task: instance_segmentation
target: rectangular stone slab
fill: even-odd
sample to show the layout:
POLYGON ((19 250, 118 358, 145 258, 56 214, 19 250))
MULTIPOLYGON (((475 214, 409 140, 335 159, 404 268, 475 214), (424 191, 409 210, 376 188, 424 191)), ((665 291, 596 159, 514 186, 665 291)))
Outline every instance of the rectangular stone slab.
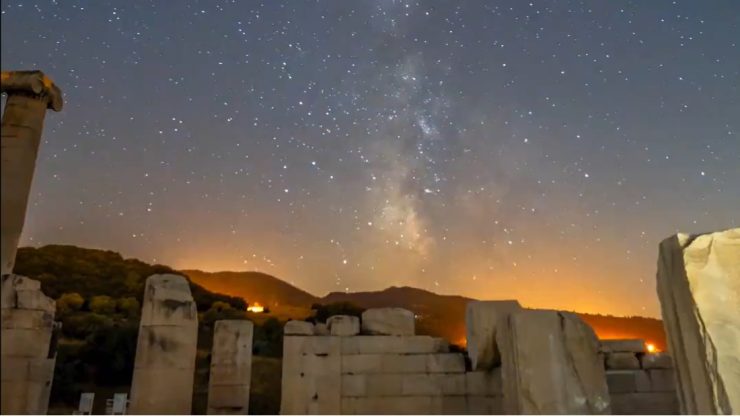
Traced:
POLYGON ((592 329, 574 314, 554 311, 534 310, 523 310, 510 313, 498 326, 496 336, 502 359, 502 374, 504 393, 504 403, 507 414, 547 414, 551 415, 574 414, 609 414, 609 397, 604 368, 598 355, 598 341, 592 329))

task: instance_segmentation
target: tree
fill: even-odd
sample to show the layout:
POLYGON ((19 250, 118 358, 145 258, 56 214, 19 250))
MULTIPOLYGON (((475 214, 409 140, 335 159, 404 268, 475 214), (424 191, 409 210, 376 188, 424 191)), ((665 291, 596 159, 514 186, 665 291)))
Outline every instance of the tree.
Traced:
POLYGON ((111 297, 104 295, 99 296, 95 296, 91 299, 90 304, 90 309, 93 313, 100 314, 111 314, 115 313, 116 307, 116 303, 111 297))
POLYGON ((56 310, 59 317, 63 316, 72 312, 80 310, 84 303, 84 298, 78 293, 64 293, 57 299, 56 304, 56 310))
POLYGON ((125 317, 129 319, 135 319, 140 317, 140 313, 141 309, 140 305, 137 299, 133 297, 126 297, 118 300, 117 306, 119 311, 124 314, 125 317))

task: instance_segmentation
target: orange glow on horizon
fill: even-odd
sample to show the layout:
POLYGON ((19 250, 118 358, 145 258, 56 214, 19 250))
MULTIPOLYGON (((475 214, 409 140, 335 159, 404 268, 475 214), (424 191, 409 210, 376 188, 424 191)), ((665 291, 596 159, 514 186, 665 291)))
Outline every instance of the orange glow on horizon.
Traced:
POLYGON ((655 345, 651 343, 647 343, 646 346, 648 352, 651 353, 657 352, 657 349, 655 345))

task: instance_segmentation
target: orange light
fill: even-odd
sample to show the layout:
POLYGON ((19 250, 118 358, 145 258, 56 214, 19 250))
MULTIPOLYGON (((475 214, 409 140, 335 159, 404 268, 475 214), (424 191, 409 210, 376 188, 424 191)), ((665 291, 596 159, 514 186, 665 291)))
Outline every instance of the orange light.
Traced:
POLYGON ((253 305, 248 307, 247 310, 247 311, 255 313, 260 313, 264 312, 264 307, 259 304, 260 303, 256 303, 253 305))
POLYGON ((651 343, 647 343, 647 351, 651 353, 655 352, 656 350, 656 349, 655 345, 651 343))

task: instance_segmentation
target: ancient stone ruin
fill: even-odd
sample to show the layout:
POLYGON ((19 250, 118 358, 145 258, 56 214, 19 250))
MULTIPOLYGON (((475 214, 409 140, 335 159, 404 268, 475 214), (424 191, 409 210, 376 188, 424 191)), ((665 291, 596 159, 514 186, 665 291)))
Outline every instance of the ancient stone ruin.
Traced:
POLYGON ((1 370, 2 374, 0 391, 2 403, 0 414, 46 414, 54 371, 56 346, 55 302, 41 293, 40 282, 12 274, 18 245, 24 223, 30 189, 46 110, 51 109, 58 111, 62 108, 61 92, 48 77, 38 71, 18 71, 14 72, 2 72, 0 79, 0 90, 7 95, 1 130, 1 190, 0 269, 2 276, 2 333, 1 370))
POLYGON ((231 415, 248 414, 252 356, 253 324, 246 320, 220 320, 215 323, 211 360, 208 399, 208 414, 226 414, 231 415))
POLYGON ((670 358, 663 354, 647 354, 642 340, 599 341, 591 329, 575 315, 556 311, 525 310, 515 301, 494 302, 471 302, 467 312, 468 337, 473 337, 474 352, 467 368, 464 353, 451 351, 448 343, 440 338, 414 335, 413 313, 399 308, 371 309, 362 315, 362 322, 358 317, 340 316, 329 318, 327 325, 291 320, 285 325, 281 414, 458 414, 624 414, 633 413, 670 414, 678 411, 672 388, 670 358))
POLYGON ((1 275, 12 273, 18 244, 24 223, 28 199, 34 172, 36 159, 41 137, 46 110, 51 109, 59 112, 62 107, 62 95, 58 87, 40 71, 16 71, 12 72, 2 72, 0 88, 7 96, 2 123, 2 163, 0 167, 1 175, 2 204, 0 236, 1 240, 1 275))
POLYGON ((657 278, 657 290, 661 303, 664 326, 669 340, 669 349, 674 361, 681 414, 740 414, 740 227, 722 232, 700 235, 677 234, 660 243, 657 278))
POLYGON ((547 414, 551 415, 566 414, 610 414, 610 401, 607 387, 604 367, 598 355, 598 340, 592 329, 574 314, 543 310, 521 310, 509 313, 498 324, 495 339, 501 355, 504 391, 504 409, 507 414, 547 414))
POLYGON ((672 415, 679 414, 678 402, 674 378, 674 373, 671 357, 665 353, 647 353, 645 341, 637 338, 630 340, 601 340, 600 345, 600 352, 605 364, 607 383, 610 395, 612 414, 625 415, 672 415))
POLYGON ((187 279, 181 276, 172 274, 151 275, 146 282, 136 353, 131 392, 130 414, 154 414, 189 415, 191 412, 198 329, 198 314, 187 279))
POLYGON ((2 299, 1 376, 1 412, 5 415, 41 415, 46 414, 49 400, 55 363, 56 339, 54 316, 55 312, 55 302, 40 291, 40 282, 20 276, 9 274, 2 277, 2 299))

